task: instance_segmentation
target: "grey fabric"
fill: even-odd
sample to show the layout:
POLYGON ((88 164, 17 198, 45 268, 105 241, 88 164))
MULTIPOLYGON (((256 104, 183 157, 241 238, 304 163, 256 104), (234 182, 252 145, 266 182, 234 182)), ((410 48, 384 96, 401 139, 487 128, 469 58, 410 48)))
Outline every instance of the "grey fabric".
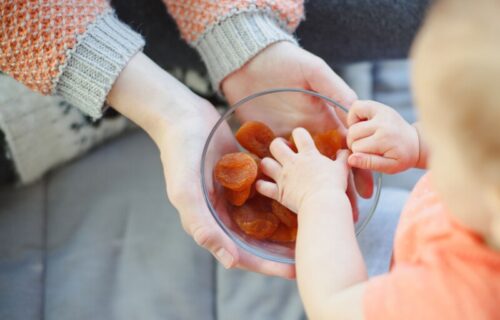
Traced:
POLYGON ((33 185, 21 190, 5 189, 0 190, 0 319, 26 320, 39 319, 43 308, 44 254, 43 256, 44 239, 45 213, 44 209, 45 203, 45 190, 43 181, 33 185))
POLYGON ((305 319, 305 315, 295 281, 286 280, 274 277, 268 277, 261 275, 240 270, 226 270, 221 266, 217 264, 217 291, 216 295, 217 299, 218 320, 232 320, 236 319, 247 320, 254 320, 281 319, 292 320, 305 319))
POLYGON ((208 252, 197 247, 194 243, 182 230, 176 211, 166 200, 158 151, 144 134, 133 134, 101 149, 81 161, 53 174, 48 183, 48 202, 51 206, 48 216, 48 244, 49 250, 46 285, 46 319, 208 319, 214 314, 213 305, 214 262, 208 252))
MULTIPOLYGON (((0 319, 40 319, 42 312, 46 319, 236 319, 304 319, 304 314, 294 282, 236 270, 228 271, 218 266, 208 252, 196 246, 182 229, 176 212, 166 199, 158 152, 145 134, 134 132, 96 150, 77 162, 58 169, 34 185, 14 190, 3 190, 0 195, 0 319)), ((386 270, 390 257, 391 237, 387 236, 394 229, 406 192, 388 191, 383 193, 379 209, 364 234, 363 250, 370 261, 370 270, 386 270)))
POLYGON ((124 137, 93 152, 80 161, 55 171, 42 181, 30 187, 3 191, 0 206, 0 224, 2 240, 0 247, 0 319, 39 319, 43 311, 46 319, 210 319, 214 314, 214 288, 215 264, 209 253, 199 247, 182 231, 176 211, 167 203, 158 153, 146 135, 135 133, 124 137))

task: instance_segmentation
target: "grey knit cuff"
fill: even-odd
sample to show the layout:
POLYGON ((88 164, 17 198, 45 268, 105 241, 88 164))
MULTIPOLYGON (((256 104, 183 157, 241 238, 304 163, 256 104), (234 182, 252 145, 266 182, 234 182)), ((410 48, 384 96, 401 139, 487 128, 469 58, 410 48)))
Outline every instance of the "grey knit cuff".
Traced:
POLYGON ((198 40, 193 44, 201 56, 207 68, 212 85, 214 89, 219 90, 220 82, 228 75, 242 66, 264 48, 275 42, 284 41, 296 42, 293 36, 280 27, 276 19, 262 12, 248 11, 232 16, 222 21, 209 30, 198 40))
POLYGON ((128 62, 144 45, 144 40, 140 35, 118 20, 112 12, 107 12, 99 17, 78 40, 77 44, 69 56, 66 64, 62 67, 62 71, 55 84, 54 94, 61 96, 69 103, 92 117, 97 118, 102 115, 102 109, 109 91, 118 76, 128 62))

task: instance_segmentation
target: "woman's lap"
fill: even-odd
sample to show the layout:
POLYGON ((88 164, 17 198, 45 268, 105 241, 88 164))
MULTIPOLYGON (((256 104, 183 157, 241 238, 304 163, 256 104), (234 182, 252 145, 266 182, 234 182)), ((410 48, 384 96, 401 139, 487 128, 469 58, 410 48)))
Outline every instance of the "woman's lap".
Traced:
MULTIPOLYGON (((198 247, 182 230, 176 211, 166 200, 162 172, 157 150, 144 134, 132 133, 98 149, 79 161, 51 173, 48 177, 32 186, 21 189, 3 191, 0 207, 0 233, 4 240, 0 245, 0 318, 19 319, 39 318, 42 311, 47 319, 132 319, 136 318, 157 319, 233 319, 236 314, 241 319, 258 319, 277 318, 300 319, 305 318, 294 281, 272 278, 237 270, 225 270, 216 263, 209 253, 198 247)), ((383 190, 377 213, 360 238, 362 250, 367 260, 371 274, 381 273, 388 268, 392 244, 392 235, 407 194, 406 190, 383 190)))

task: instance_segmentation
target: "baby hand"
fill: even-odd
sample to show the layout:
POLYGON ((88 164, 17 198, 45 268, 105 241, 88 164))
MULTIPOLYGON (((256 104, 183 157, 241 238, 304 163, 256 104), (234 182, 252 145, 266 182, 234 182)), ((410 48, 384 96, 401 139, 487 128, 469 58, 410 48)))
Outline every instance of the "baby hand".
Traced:
POLYGON ((311 197, 323 192, 327 197, 330 192, 346 191, 349 171, 347 165, 348 150, 339 150, 336 162, 319 153, 310 134, 304 128, 298 128, 293 131, 293 137, 298 153, 293 152, 284 140, 280 138, 275 139, 270 146, 270 151, 276 160, 269 158, 264 158, 261 163, 261 167, 264 173, 276 182, 258 180, 256 187, 260 193, 281 203, 294 212, 298 212, 304 202, 311 197))
POLYGON ((380 103, 372 101, 357 101, 352 105, 348 115, 348 123, 349 127, 347 137, 347 143, 352 153, 348 159, 349 166, 365 169, 373 170, 390 174, 400 172, 416 166, 419 160, 419 137, 416 128, 408 123, 393 109, 380 103))

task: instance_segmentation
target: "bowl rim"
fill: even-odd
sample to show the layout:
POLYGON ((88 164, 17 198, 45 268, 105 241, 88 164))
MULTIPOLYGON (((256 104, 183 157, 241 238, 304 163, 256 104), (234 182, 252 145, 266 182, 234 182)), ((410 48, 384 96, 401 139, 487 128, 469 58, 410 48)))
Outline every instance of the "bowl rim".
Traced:
MULTIPOLYGON (((305 94, 319 98, 326 102, 326 104, 334 108, 336 107, 348 114, 348 109, 339 103, 332 99, 316 92, 299 88, 275 88, 257 92, 240 100, 228 108, 220 117, 211 130, 205 142, 202 154, 200 166, 201 184, 205 202, 212 216, 216 221, 226 235, 239 246, 251 254, 263 259, 280 263, 291 264, 295 264, 295 259, 276 256, 265 251, 251 246, 235 236, 219 217, 216 210, 213 206, 210 200, 205 180, 205 164, 207 152, 211 141, 216 131, 223 122, 239 107, 249 101, 259 97, 271 94, 278 93, 292 92, 305 94)), ((372 204, 370 208, 367 216, 361 224, 355 229, 356 237, 360 234, 371 220, 379 203, 382 186, 382 174, 377 172, 372 172, 374 176, 375 187, 376 186, 372 204)))

